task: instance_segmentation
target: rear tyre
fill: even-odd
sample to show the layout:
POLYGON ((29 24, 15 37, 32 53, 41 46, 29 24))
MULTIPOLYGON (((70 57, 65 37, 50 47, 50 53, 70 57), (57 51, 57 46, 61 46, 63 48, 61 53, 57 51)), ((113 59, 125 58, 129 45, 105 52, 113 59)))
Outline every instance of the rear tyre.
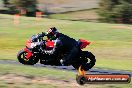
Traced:
POLYGON ((20 63, 27 65, 32 65, 36 64, 39 60, 40 59, 35 58, 32 56, 27 60, 26 58, 27 52, 23 50, 20 50, 17 55, 17 58, 20 63))
POLYGON ((80 59, 79 62, 73 64, 73 66, 75 69, 79 69, 80 66, 82 66, 81 68, 86 71, 90 69, 95 65, 95 62, 96 62, 95 56, 91 52, 88 52, 88 51, 82 51, 80 55, 80 59), (89 61, 90 60, 90 61, 89 61), (89 62, 88 61, 89 61, 89 62))

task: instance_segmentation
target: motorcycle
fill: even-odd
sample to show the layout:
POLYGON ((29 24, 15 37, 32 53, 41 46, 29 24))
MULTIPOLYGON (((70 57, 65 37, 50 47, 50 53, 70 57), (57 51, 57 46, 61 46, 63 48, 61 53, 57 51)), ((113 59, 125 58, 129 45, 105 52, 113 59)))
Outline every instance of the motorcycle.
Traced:
MULTIPOLYGON (((61 62, 60 61, 64 56, 66 53, 66 51, 64 50, 59 49, 57 52, 55 49, 55 42, 53 41, 48 40, 50 39, 44 39, 44 37, 36 40, 34 41, 31 36, 31 38, 28 39, 26 43, 26 47, 19 51, 17 55, 17 58, 19 62, 25 65, 33 65, 39 62, 39 60, 41 64, 47 65, 62 66, 61 62)), ((78 69, 81 65, 83 70, 84 69, 86 71, 93 67, 95 64, 96 60, 94 55, 90 52, 86 51, 82 51, 82 49, 86 48, 90 43, 89 41, 83 39, 79 39, 77 42, 80 49, 79 54, 77 54, 75 58, 72 58, 72 60, 71 65, 76 69, 78 69)))

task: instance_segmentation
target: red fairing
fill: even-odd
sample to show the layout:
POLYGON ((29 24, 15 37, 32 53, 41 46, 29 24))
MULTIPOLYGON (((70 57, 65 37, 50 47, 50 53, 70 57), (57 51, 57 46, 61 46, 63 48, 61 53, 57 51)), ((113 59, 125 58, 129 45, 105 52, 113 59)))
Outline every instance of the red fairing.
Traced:
POLYGON ((80 49, 83 49, 84 48, 92 42, 87 41, 83 39, 79 39, 80 43, 81 41, 80 49))
POLYGON ((50 50, 54 48, 54 42, 53 42, 49 40, 47 40, 46 43, 46 49, 50 50))
POLYGON ((29 49, 25 48, 24 47, 24 51, 26 51, 27 52, 26 59, 29 59, 32 55, 32 53, 29 49))
POLYGON ((26 43, 26 46, 30 48, 31 46, 32 40, 30 39, 28 39, 26 43))

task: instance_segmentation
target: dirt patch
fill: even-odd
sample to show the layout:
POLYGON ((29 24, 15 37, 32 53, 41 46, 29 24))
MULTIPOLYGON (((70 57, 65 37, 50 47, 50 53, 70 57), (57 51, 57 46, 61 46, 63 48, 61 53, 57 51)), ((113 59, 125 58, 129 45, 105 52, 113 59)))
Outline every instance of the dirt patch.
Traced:
POLYGON ((68 80, 64 80, 56 78, 51 77, 53 78, 49 77, 37 77, 29 76, 25 76, 14 74, 7 74, 3 75, 0 75, 0 81, 3 81, 7 84, 45 84, 52 85, 56 86, 61 87, 67 86, 75 88, 73 87, 79 87, 79 86, 76 82, 75 80, 70 80, 72 79, 68 80))
POLYGON ((0 83, 4 81, 5 84, 9 86, 13 86, 11 87, 14 88, 13 85, 16 85, 14 86, 19 85, 17 86, 22 85, 27 85, 25 86, 36 84, 41 85, 41 84, 45 85, 44 84, 48 85, 57 86, 54 88, 97 88, 97 85, 85 85, 81 86, 77 84, 75 79, 71 79, 65 80, 60 78, 48 77, 41 77, 37 76, 39 77, 30 76, 26 76, 14 74, 3 74, 5 75, 0 75, 0 83))
POLYGON ((128 26, 113 26, 110 28, 119 29, 132 29, 132 27, 128 26))

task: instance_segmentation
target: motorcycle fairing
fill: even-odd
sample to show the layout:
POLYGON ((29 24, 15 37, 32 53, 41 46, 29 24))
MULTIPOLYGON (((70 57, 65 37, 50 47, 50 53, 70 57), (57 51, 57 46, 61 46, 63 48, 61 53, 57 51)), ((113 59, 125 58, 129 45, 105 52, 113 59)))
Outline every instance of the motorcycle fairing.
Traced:
POLYGON ((26 41, 26 45, 29 49, 31 47, 32 39, 31 38, 26 41))
POLYGON ((53 42, 49 40, 47 40, 46 43, 46 49, 49 50, 53 49, 54 47, 54 42, 53 42))
POLYGON ((84 48, 92 42, 87 41, 83 39, 79 39, 79 41, 81 44, 80 45, 80 49, 83 49, 84 48))
POLYGON ((23 50, 27 52, 26 59, 28 60, 32 55, 32 53, 29 49, 25 48, 23 50))

